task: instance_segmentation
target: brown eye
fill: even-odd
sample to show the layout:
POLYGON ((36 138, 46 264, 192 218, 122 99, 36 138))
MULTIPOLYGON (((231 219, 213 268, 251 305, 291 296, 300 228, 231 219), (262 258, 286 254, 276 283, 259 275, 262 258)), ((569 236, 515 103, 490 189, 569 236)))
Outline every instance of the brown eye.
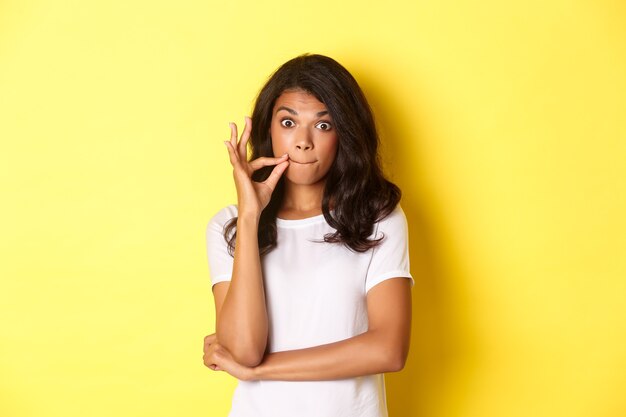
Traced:
POLYGON ((318 128, 325 131, 331 130, 332 127, 330 123, 326 122, 320 122, 315 126, 318 128))
POLYGON ((283 127, 293 127, 295 124, 292 120, 288 119, 284 119, 280 122, 283 127))

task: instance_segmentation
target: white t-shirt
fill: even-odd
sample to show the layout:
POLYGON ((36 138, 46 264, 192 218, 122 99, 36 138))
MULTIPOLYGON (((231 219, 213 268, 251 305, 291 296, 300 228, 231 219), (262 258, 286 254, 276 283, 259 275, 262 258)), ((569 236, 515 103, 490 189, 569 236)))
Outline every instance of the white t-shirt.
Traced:
MULTIPOLYGON (((274 352, 311 347, 347 339, 367 331, 368 325, 366 298, 367 292, 378 283, 394 277, 405 277, 414 282, 409 270, 408 231, 405 214, 399 205, 392 213, 375 225, 374 236, 379 237, 384 234, 385 238, 377 247, 364 253, 353 252, 343 244, 316 242, 336 230, 328 225, 323 215, 297 220, 277 219, 277 247, 261 258, 269 322, 269 351, 274 352)), ((333 381, 240 381, 234 393, 229 417, 387 417, 383 374, 378 374, 333 381)), ((233 259, 227 252, 227 245, 223 237, 223 228, 227 221, 237 216, 237 206, 231 205, 219 211, 208 223, 206 231, 209 268, 213 285, 231 279, 233 259)))

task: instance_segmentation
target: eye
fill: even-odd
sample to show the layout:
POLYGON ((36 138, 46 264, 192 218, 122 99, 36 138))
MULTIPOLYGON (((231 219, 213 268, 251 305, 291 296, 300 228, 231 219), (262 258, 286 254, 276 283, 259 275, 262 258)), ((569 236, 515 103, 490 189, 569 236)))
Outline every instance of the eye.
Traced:
POLYGON ((295 123, 290 119, 284 119, 280 122, 283 127, 291 127, 295 126, 295 123))
POLYGON ((322 121, 317 124, 316 127, 322 130, 327 131, 332 129, 331 123, 322 121))

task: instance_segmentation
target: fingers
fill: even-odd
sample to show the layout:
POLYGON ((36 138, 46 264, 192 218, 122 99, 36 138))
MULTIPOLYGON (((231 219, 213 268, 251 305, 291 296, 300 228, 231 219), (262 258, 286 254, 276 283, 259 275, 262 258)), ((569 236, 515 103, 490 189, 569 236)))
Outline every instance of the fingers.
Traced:
POLYGON ((231 131, 230 140, 225 142, 226 145, 229 151, 229 157, 232 165, 237 161, 247 161, 247 144, 249 140, 252 126, 252 122, 250 118, 246 116, 245 121, 244 131, 241 136, 241 140, 238 140, 238 131, 237 126, 234 122, 230 122, 229 125, 231 131))
POLYGON ((247 144, 250 137, 251 130, 252 124, 250 118, 246 116, 245 119, 244 131, 239 142, 238 147, 238 153, 240 161, 247 161, 247 144))
POLYGON ((205 337, 205 345, 204 349, 203 362, 205 366, 215 371, 223 371, 219 364, 224 362, 227 358, 227 352, 217 341, 216 343, 215 335, 210 335, 205 337))
POLYGON ((215 355, 216 350, 219 348, 219 343, 217 343, 217 339, 216 334, 212 334, 204 337, 204 341, 203 354, 204 352, 203 359, 204 365, 212 369, 213 370, 217 370, 216 360, 215 355))
POLYGON ((237 127, 235 123, 234 122, 230 122, 229 124, 231 132, 230 142, 233 148, 236 149, 237 149, 237 127))
POLYGON ((231 164, 234 167, 239 161, 237 154, 237 153, 231 142, 227 141, 224 142, 227 148, 229 155, 229 157, 231 164))
POLYGON ((203 353, 204 351, 205 357, 217 344, 217 337, 215 333, 204 337, 203 353))
POLYGON ((276 165, 282 162, 287 160, 289 154, 286 154, 280 157, 261 157, 254 160, 249 163, 249 166, 255 171, 263 167, 268 166, 276 165))
POLYGON ((288 166, 290 161, 286 160, 276 165, 267 179, 263 183, 270 187, 273 192, 280 178, 288 166))
POLYGON ((209 345, 213 343, 217 340, 217 337, 215 333, 205 336, 204 340, 204 344, 205 346, 209 345))

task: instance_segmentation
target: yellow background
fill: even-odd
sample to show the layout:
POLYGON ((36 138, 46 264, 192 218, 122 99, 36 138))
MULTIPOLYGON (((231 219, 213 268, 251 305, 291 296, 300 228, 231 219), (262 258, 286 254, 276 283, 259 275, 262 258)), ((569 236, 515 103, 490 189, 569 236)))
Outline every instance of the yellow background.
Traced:
POLYGON ((616 417, 626 415, 626 62, 626 3, 618 0, 586 1, 327 1, 304 2, 111 0, 75 2, 6 0, 0 2, 0 168, 1 178, 0 415, 4 417, 145 416, 226 416, 235 380, 209 370, 202 365, 202 338, 214 328, 204 237, 206 222, 218 209, 236 200, 223 140, 228 137, 228 121, 242 122, 264 80, 281 62, 306 51, 326 54, 338 59, 356 76, 372 103, 383 137, 385 166, 404 192, 403 205, 409 219, 415 308, 411 355, 404 372, 387 376, 391 417, 616 417))

